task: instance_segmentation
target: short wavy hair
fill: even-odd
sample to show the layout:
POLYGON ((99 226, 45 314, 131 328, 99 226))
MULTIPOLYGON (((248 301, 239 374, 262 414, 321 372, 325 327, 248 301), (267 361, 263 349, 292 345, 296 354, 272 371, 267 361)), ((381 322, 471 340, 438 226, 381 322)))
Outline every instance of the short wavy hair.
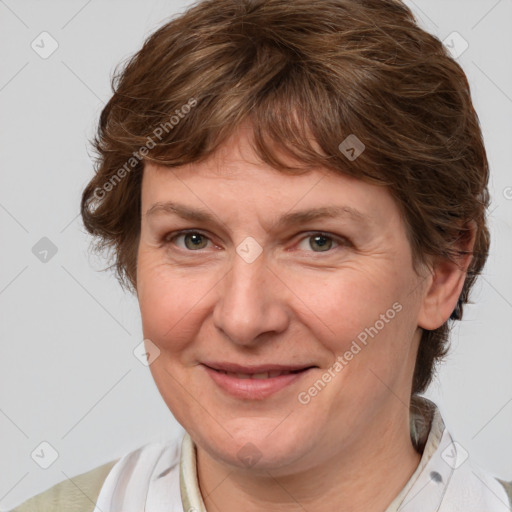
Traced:
MULTIPOLYGON (((98 130, 92 142, 97 155, 95 174, 82 193, 81 213, 85 229, 94 236, 94 251, 112 250, 112 265, 123 288, 136 292, 137 253, 140 231, 141 180, 145 161, 171 167, 206 160, 247 120, 252 126, 254 148, 263 161, 281 172, 295 174, 318 166, 387 187, 401 211, 416 266, 430 255, 457 259, 461 252, 456 242, 469 234, 468 222, 476 226, 476 238, 470 265, 456 310, 450 319, 460 319, 470 291, 487 258, 490 239, 485 217, 488 206, 488 164, 479 122, 471 100, 469 84, 463 71, 437 38, 418 27, 410 10, 397 0, 204 0, 189 7, 149 36, 139 51, 116 70, 112 79, 113 95, 101 113, 98 130), (338 147, 352 133, 366 146, 357 159, 348 159, 338 147), (279 150, 301 164, 293 167, 279 159, 279 150)), ((422 393, 432 381, 436 365, 448 353, 450 320, 435 330, 423 330, 413 377, 412 394, 422 393)))

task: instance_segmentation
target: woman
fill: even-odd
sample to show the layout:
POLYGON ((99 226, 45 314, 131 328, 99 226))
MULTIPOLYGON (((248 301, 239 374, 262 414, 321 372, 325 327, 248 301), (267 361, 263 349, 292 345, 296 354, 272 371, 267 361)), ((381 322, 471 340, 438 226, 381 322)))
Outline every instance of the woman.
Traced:
POLYGON ((479 467, 448 433, 436 405, 420 395, 431 382, 436 363, 447 353, 450 325, 462 317, 463 307, 488 255, 489 235, 486 223, 488 163, 466 76, 437 39, 417 27, 409 10, 397 0, 291 0, 209 0, 199 3, 155 32, 116 78, 114 94, 102 113, 96 143, 98 167, 82 198, 83 223, 102 248, 114 248, 119 281, 138 295, 149 367, 163 399, 187 433, 177 445, 151 443, 27 501, 15 510, 166 511, 285 511, 300 510, 443 511, 511 511, 511 486, 479 467))

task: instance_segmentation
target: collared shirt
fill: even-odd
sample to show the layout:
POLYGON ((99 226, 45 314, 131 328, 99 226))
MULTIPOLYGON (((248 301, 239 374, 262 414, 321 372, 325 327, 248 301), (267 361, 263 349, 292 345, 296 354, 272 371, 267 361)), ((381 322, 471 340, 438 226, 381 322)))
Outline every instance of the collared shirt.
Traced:
MULTIPOLYGON (((419 465, 405 486, 384 512, 511 512, 512 508, 510 495, 512 484, 501 481, 474 463, 463 446, 454 440, 446 428, 436 404, 425 398, 416 396, 411 402, 410 427, 412 443, 422 455, 419 465)), ((173 443, 150 443, 126 455, 115 464, 105 480, 100 492, 94 512, 203 512, 207 512, 199 488, 196 467, 196 447, 186 432, 180 441, 173 443)))

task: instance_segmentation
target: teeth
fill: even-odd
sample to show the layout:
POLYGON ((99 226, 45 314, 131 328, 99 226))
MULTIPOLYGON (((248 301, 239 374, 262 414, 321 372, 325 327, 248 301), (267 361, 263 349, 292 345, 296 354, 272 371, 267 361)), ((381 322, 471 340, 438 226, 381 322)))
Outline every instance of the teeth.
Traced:
POLYGON ((269 374, 268 372, 264 372, 262 373, 253 374, 252 373, 251 378, 256 379, 265 379, 269 378, 269 374))
POLYGON ((281 375, 287 375, 293 372, 287 371, 283 371, 275 370, 273 371, 250 374, 238 373, 222 371, 220 372, 234 378, 245 379, 264 379, 273 378, 277 377, 281 375))

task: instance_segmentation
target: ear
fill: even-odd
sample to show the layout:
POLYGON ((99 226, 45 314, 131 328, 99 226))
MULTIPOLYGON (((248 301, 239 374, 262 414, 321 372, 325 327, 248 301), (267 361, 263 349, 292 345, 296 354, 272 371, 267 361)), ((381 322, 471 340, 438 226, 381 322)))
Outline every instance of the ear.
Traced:
POLYGON ((431 269, 431 275, 428 280, 429 284, 426 290, 418 319, 418 326, 428 330, 437 329, 449 319, 456 306, 463 288, 468 269, 471 262, 476 233, 476 224, 472 221, 461 233, 461 237, 456 243, 457 250, 464 251, 455 262, 445 257, 439 257, 434 259, 431 269))

